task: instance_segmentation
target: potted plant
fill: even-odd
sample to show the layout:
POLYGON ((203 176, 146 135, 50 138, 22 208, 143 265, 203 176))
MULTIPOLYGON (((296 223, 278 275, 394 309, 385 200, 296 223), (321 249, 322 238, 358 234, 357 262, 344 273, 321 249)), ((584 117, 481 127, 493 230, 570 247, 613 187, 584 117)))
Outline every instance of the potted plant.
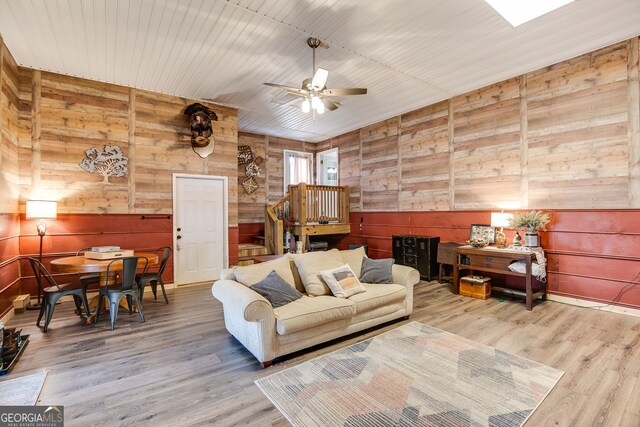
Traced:
POLYGON ((538 231, 546 231, 546 225, 550 222, 550 218, 548 214, 541 211, 532 211, 514 213, 509 222, 510 227, 514 229, 521 229, 526 230, 525 239, 525 246, 530 247, 535 247, 539 246, 539 238, 538 231))

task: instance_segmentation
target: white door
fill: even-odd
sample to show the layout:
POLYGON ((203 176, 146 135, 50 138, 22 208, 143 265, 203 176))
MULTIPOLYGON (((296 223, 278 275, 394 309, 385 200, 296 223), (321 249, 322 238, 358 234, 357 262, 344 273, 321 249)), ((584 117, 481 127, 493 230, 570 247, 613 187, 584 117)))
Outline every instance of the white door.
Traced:
POLYGON ((217 280, 221 270, 228 267, 227 190, 227 178, 202 175, 193 175, 173 174, 174 201, 174 280, 176 285, 217 280))

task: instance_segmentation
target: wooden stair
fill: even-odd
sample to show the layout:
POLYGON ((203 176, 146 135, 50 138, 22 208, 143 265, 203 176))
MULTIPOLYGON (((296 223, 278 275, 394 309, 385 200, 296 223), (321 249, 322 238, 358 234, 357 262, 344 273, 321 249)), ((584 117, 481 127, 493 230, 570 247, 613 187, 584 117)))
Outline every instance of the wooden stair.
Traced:
POLYGON ((270 254, 267 248, 263 245, 258 244, 254 243, 239 243, 238 246, 238 252, 239 260, 238 265, 249 265, 253 264, 252 257, 257 256, 270 254))

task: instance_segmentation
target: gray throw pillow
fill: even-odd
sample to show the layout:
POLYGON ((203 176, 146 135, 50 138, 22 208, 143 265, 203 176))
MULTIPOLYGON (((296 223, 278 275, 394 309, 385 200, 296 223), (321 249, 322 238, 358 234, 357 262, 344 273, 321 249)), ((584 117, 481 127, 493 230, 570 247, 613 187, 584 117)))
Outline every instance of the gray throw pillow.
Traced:
POLYGON ((392 283, 392 266, 394 263, 394 259, 373 259, 365 257, 362 261, 361 270, 360 281, 364 283, 377 284, 388 284, 392 283))
POLYGON ((274 309, 285 305, 302 297, 303 295, 282 278, 274 271, 272 271, 263 279, 249 288, 253 290, 261 295, 269 301, 274 309))

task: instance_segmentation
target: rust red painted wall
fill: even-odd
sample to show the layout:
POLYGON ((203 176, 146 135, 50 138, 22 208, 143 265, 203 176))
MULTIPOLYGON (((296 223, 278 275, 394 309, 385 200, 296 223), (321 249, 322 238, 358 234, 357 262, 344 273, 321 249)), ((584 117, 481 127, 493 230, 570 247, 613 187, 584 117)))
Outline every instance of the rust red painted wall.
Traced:
POLYGON ((240 223, 238 226, 239 239, 239 243, 253 243, 253 237, 264 237, 264 222, 259 222, 257 223, 240 223))
MULTIPOLYGON (((559 295, 608 303, 614 300, 618 304, 640 309, 640 210, 546 210, 553 217, 547 232, 541 232, 541 243, 547 254, 548 288, 550 292, 559 295)), ((440 236, 441 241, 462 242, 469 238, 469 224, 490 224, 490 211, 434 211, 430 212, 351 212, 351 233, 340 241, 339 246, 344 249, 350 244, 367 244, 370 258, 392 257, 391 236, 397 234, 429 235, 440 236)), ((505 229, 509 243, 515 233, 505 229)))
MULTIPOLYGON (((124 248, 142 251, 154 251, 161 246, 172 246, 172 217, 165 215, 144 215, 147 219, 142 219, 143 215, 137 214, 60 214, 56 220, 47 221, 47 233, 43 241, 43 263, 48 267, 51 260, 56 258, 73 255, 79 249, 92 246, 116 245, 124 248), (158 219, 149 219, 150 216, 158 219)), ((26 257, 37 256, 39 249, 39 237, 35 231, 37 222, 25 219, 23 214, 21 221, 20 249, 22 272, 20 292, 36 296, 37 286, 26 257)), ((238 227, 229 227, 229 252, 230 264, 238 261, 237 247, 238 241, 238 227)), ((165 283, 173 283, 173 259, 170 257, 163 276, 165 283)), ((57 275, 61 282, 65 280, 65 275, 57 275)))
POLYGON ((20 292, 19 282, 20 282, 20 262, 19 240, 20 226, 18 214, 0 214, 0 316, 6 314, 12 308, 12 302, 20 292))

